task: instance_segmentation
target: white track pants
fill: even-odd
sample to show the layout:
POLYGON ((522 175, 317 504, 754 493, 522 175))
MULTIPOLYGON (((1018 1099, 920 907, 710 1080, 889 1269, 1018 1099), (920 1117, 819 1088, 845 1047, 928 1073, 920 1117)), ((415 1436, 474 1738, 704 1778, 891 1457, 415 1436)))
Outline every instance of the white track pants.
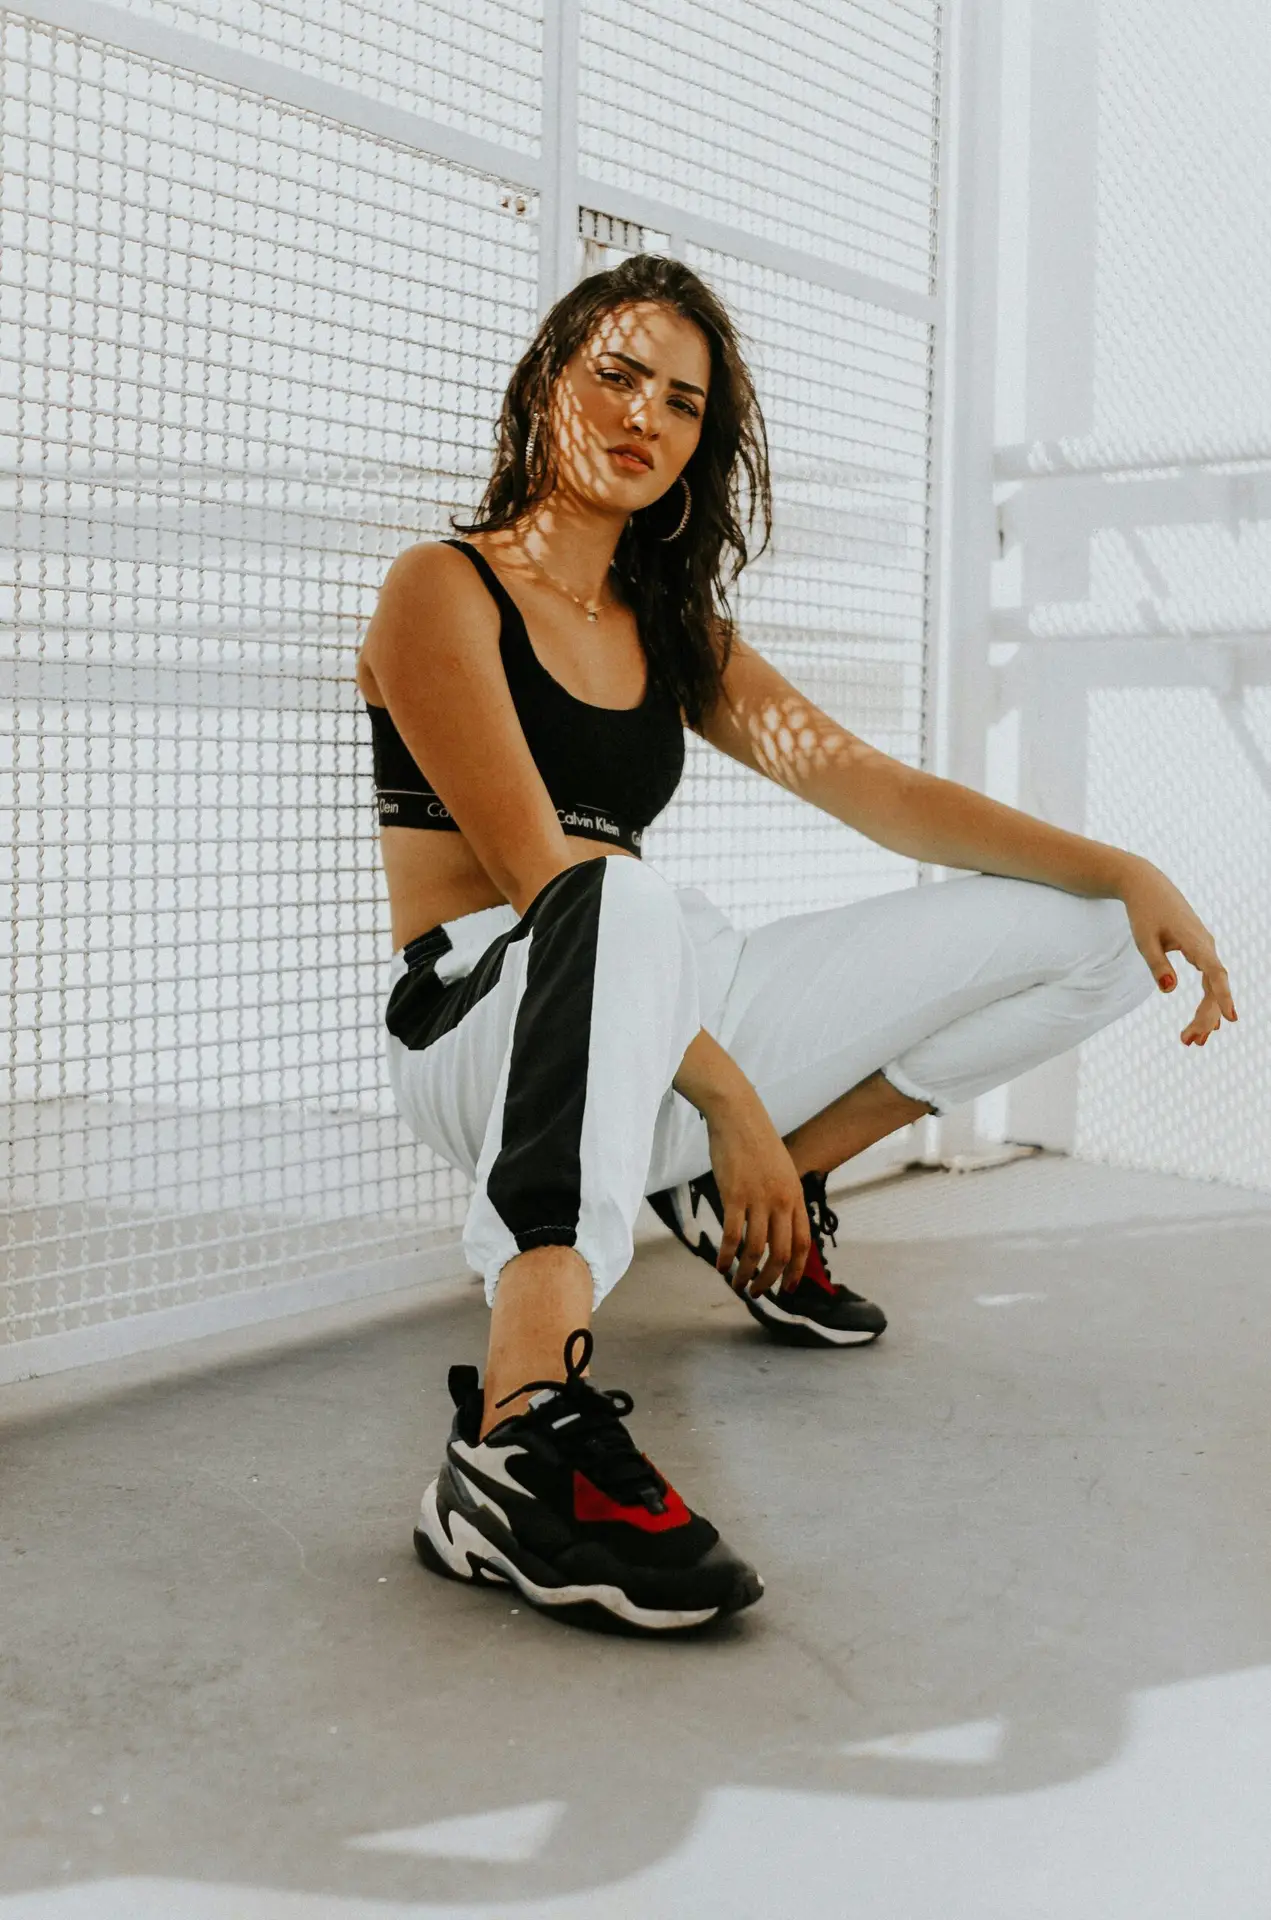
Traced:
POLYGON ((574 1246, 591 1268, 597 1306, 632 1259, 632 1227, 643 1196, 706 1171, 711 1163, 704 1119, 671 1085, 687 1045, 706 1026, 753 1084, 783 1135, 880 1068, 897 1088, 942 1113, 1067 1050, 1136 1006, 1154 990, 1120 899, 1092 899, 1036 883, 976 873, 791 917, 742 933, 696 888, 676 888, 635 858, 588 858, 549 881, 519 919, 509 904, 479 911, 434 928, 391 956, 386 969, 388 1070, 399 1109, 414 1134, 475 1182, 462 1244, 492 1303, 500 1269, 521 1250, 548 1243, 574 1246))

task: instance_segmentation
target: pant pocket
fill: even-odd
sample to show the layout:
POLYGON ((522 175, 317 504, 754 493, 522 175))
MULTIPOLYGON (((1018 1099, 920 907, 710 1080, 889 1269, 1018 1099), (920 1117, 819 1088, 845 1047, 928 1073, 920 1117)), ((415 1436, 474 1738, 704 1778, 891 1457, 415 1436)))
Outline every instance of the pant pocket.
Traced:
POLYGON ((437 979, 447 985, 466 976, 491 943, 499 936, 516 926, 518 917, 512 905, 507 902, 466 914, 454 920, 441 923, 450 941, 450 949, 439 957, 435 967, 437 979))

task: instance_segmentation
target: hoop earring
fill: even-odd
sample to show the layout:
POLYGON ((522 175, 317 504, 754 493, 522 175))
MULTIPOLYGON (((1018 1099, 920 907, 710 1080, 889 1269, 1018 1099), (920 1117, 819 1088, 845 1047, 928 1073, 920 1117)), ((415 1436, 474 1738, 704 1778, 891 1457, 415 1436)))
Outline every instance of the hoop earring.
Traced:
POLYGON ((684 506, 680 521, 673 533, 660 537, 664 543, 677 539, 682 533, 688 522, 691 509, 691 492, 686 478, 681 473, 680 482, 684 491, 684 506))
POLYGON ((530 469, 539 423, 539 415, 537 411, 533 415, 530 431, 527 439, 524 457, 524 463, 527 473, 530 469))

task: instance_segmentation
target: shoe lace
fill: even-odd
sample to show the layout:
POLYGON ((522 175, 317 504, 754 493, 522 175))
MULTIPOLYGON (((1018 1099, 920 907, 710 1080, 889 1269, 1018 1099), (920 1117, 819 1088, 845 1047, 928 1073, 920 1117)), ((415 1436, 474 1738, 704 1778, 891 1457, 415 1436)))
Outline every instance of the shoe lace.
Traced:
POLYGON ((595 1389, 583 1378, 594 1348, 594 1338, 588 1328, 578 1328, 569 1335, 564 1346, 565 1380, 531 1380, 495 1404, 499 1408, 523 1394, 547 1390, 555 1396, 544 1409, 556 1444, 583 1467, 594 1485, 623 1504, 641 1503, 654 1512, 661 1508, 668 1484, 636 1446, 622 1422, 633 1410, 634 1400, 624 1389, 595 1389))
POLYGON ((818 1251, 823 1256, 824 1239, 828 1236, 832 1244, 836 1245, 836 1231, 839 1224, 838 1216, 829 1205, 826 1195, 827 1176, 823 1174, 810 1174, 805 1177, 805 1194, 811 1230, 817 1243, 818 1251))
POLYGON ((826 1174, 810 1173, 804 1176, 803 1184, 811 1234, 827 1281, 831 1272, 825 1258, 824 1248, 826 1237, 836 1247, 836 1232, 839 1221, 837 1214, 829 1205, 826 1195, 826 1174))

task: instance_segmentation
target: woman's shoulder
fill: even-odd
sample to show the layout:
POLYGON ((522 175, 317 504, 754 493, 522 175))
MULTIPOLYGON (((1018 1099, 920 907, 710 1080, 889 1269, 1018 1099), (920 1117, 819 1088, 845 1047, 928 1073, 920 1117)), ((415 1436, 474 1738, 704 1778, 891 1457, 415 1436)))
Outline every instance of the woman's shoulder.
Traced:
POLYGON ((478 572, 463 554, 443 540, 424 540, 402 550, 389 565, 360 651, 359 666, 367 666, 373 683, 377 666, 389 670, 392 659, 406 656, 418 663, 436 648, 466 651, 473 644, 483 653, 489 645, 497 649, 501 628, 500 614, 478 572))
POLYGON ((436 537, 415 542, 400 551, 392 560, 385 576, 386 582, 416 581, 459 582, 476 575, 471 562, 447 539, 436 537))
POLYGON ((499 616, 482 571, 460 546, 439 538, 416 542, 401 551, 389 565, 381 591, 381 601, 415 610, 425 604, 440 623, 449 624, 452 618, 469 628, 474 623, 481 634, 499 626, 499 616))

